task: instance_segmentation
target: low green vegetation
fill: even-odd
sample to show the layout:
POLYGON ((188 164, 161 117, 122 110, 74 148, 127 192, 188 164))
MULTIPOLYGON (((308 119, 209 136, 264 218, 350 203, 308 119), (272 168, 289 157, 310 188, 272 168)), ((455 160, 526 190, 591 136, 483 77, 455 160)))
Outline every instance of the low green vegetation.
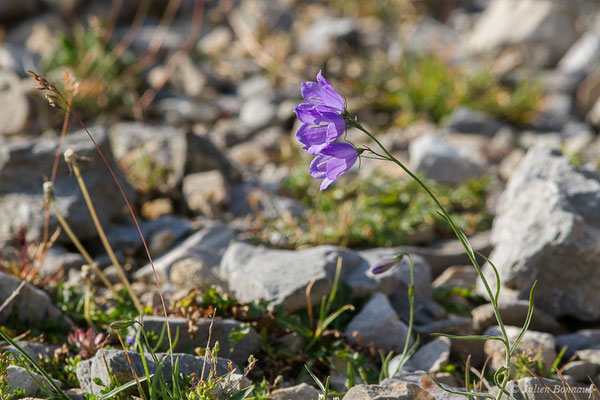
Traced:
MULTIPOLYGON (((451 229, 438 215, 432 202, 414 181, 392 180, 376 174, 368 178, 349 179, 327 191, 319 192, 318 186, 305 170, 298 169, 292 176, 284 181, 283 186, 285 193, 301 201, 307 212, 299 218, 278 218, 266 221, 265 229, 258 233, 259 240, 283 247, 299 247, 312 245, 331 244, 354 247, 389 247, 414 242, 426 242, 436 238, 451 235, 451 229), (273 243, 271 238, 275 236, 279 242, 273 243)), ((468 234, 489 227, 492 218, 485 208, 487 178, 478 178, 456 188, 441 185, 431 181, 427 182, 459 226, 468 234)))
POLYGON ((434 56, 419 56, 408 54, 398 64, 376 63, 379 67, 371 69, 356 83, 356 91, 361 94, 372 110, 396 113, 394 124, 404 127, 419 119, 427 119, 438 124, 459 106, 464 105, 477 110, 483 111, 511 123, 521 125, 530 123, 542 94, 542 86, 536 82, 524 80, 512 87, 501 84, 495 76, 487 71, 468 72, 457 66, 453 66, 434 56))

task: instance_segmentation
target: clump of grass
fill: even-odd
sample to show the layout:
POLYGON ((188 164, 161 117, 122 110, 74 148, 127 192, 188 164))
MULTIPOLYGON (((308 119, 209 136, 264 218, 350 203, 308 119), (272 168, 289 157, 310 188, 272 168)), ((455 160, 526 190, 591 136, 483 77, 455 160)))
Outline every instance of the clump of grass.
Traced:
MULTIPOLYGON (((452 231, 437 215, 434 205, 425 193, 420 190, 418 184, 413 181, 390 180, 379 174, 375 174, 367 179, 350 179, 330 190, 319 193, 311 177, 303 170, 297 170, 292 176, 284 181, 283 186, 285 193, 300 200, 306 208, 306 214, 299 218, 279 218, 258 223, 264 228, 256 233, 259 239, 268 242, 273 233, 278 233, 286 241, 272 244, 288 247, 327 244, 335 244, 353 247, 362 246, 390 247, 405 244, 417 234, 429 233, 424 236, 435 237, 451 235, 452 231)), ((489 179, 478 178, 455 188, 427 181, 428 185, 438 193, 442 204, 447 208, 458 225, 468 233, 486 229, 490 224, 491 216, 485 209, 486 186, 489 179)))
POLYGON ((71 33, 61 34, 57 42, 57 47, 51 58, 47 60, 45 70, 49 75, 66 70, 71 71, 76 79, 80 82, 80 93, 73 102, 74 107, 87 113, 94 114, 115 109, 122 105, 133 106, 136 98, 131 96, 132 92, 138 89, 140 84, 139 79, 135 76, 125 76, 126 67, 135 61, 135 57, 131 52, 125 51, 119 57, 115 57, 115 44, 103 34, 105 30, 100 21, 96 20, 92 26, 77 25, 71 33))
POLYGON ((538 102, 542 95, 542 86, 534 81, 519 82, 513 87, 502 85, 495 76, 488 71, 466 72, 458 66, 452 66, 432 55, 420 56, 408 53, 399 64, 392 65, 385 63, 378 64, 380 68, 366 74, 362 79, 358 80, 356 89, 366 98, 369 105, 376 110, 399 113, 394 122, 400 126, 405 126, 419 119, 426 119, 439 123, 459 106, 464 105, 490 114, 511 123, 522 125, 531 122, 538 102))

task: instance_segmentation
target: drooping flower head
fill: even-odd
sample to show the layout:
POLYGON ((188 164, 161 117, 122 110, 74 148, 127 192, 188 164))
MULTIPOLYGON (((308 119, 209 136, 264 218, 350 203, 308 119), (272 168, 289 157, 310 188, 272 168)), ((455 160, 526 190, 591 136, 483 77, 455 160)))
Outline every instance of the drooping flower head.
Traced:
POLYGON ((310 164, 309 173, 314 178, 323 180, 320 186, 320 190, 324 190, 336 179, 351 168, 357 160, 358 154, 355 148, 351 145, 347 143, 332 143, 322 149, 319 155, 316 156, 310 164))
POLYGON ((317 76, 317 82, 304 82, 301 86, 301 92, 304 99, 307 103, 303 103, 297 106, 295 110, 297 117, 303 124, 299 129, 296 135, 296 139, 305 145, 303 148, 308 150, 309 154, 318 154, 326 146, 332 143, 336 140, 344 133, 345 127, 345 121, 341 115, 345 110, 345 102, 341 95, 337 93, 329 81, 322 76, 320 71, 317 76))

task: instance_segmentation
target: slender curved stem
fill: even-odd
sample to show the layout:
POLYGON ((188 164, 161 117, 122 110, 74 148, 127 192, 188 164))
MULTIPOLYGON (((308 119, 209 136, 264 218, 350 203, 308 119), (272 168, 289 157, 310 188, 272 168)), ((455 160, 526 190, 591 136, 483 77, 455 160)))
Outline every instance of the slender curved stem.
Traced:
POLYGON ((493 306, 495 316, 502 334, 506 354, 505 365, 506 369, 500 386, 500 390, 497 399, 499 400, 502 395, 505 391, 505 388, 509 378, 511 350, 506 330, 500 316, 497 303, 490 287, 477 261, 471 245, 462 231, 456 225, 444 207, 435 195, 420 178, 411 171, 401 162, 388 151, 378 139, 360 124, 357 120, 352 118, 347 115, 343 115, 346 121, 369 136, 381 149, 384 152, 388 159, 396 164, 401 168, 415 181, 421 186, 438 207, 443 216, 447 221, 463 246, 483 285, 493 306))

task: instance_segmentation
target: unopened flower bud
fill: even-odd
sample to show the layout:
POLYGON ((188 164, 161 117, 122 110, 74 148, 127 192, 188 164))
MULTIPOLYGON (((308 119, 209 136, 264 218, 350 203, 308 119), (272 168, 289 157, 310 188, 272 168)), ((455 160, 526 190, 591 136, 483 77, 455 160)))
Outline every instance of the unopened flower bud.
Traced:
POLYGON ((372 273, 376 275, 379 274, 386 272, 395 266, 398 262, 396 258, 390 258, 388 259, 383 259, 374 264, 370 269, 372 273))

